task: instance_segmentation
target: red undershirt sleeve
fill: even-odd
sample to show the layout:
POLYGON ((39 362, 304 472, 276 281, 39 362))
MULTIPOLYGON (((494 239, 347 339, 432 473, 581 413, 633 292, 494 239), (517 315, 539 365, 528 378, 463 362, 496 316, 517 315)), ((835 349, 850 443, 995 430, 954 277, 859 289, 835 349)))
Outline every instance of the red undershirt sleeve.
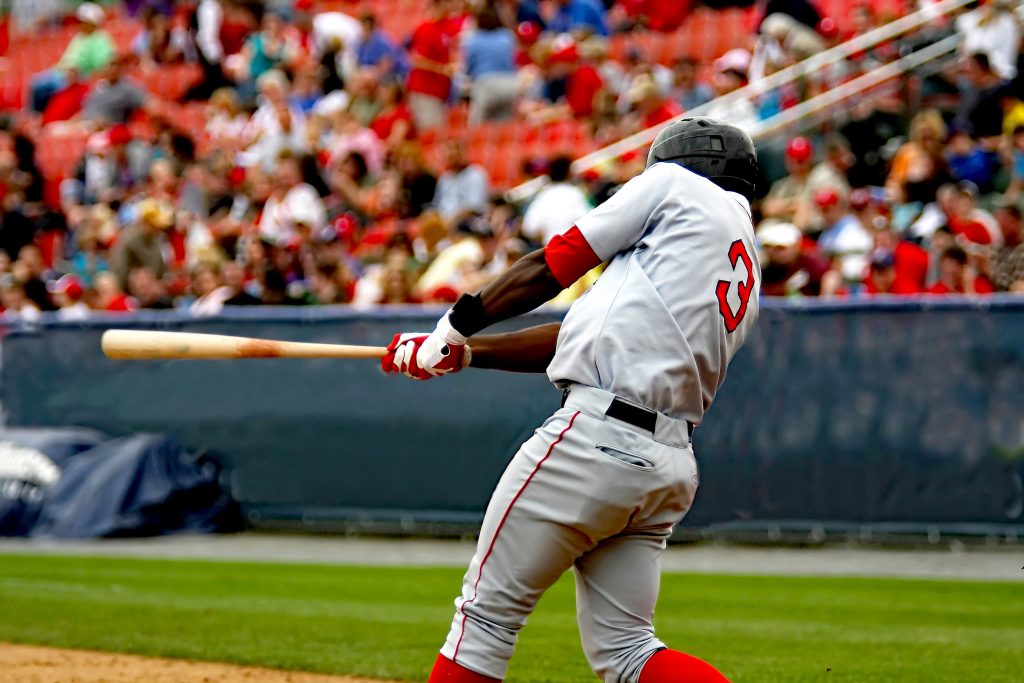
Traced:
POLYGON ((584 236, 578 227, 574 226, 567 231, 552 238, 545 248, 544 253, 545 260, 551 272, 557 281, 563 288, 567 288, 576 282, 579 278, 602 262, 584 236))

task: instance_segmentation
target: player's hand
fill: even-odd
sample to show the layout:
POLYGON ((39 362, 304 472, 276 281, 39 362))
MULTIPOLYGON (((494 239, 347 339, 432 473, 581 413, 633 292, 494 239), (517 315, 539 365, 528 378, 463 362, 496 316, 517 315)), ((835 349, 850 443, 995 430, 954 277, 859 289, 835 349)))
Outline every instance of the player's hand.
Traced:
POLYGON ((438 376, 457 371, 469 363, 468 354, 467 338, 453 328, 449 320, 449 311, 440 318, 435 329, 417 348, 414 363, 422 372, 430 376, 438 376))
POLYGON ((441 355, 442 362, 435 365, 432 373, 419 365, 418 355, 431 335, 426 333, 403 333, 395 335, 387 349, 387 354, 382 358, 381 365, 385 373, 392 374, 400 373, 414 379, 425 380, 439 375, 457 371, 469 365, 471 358, 471 351, 468 345, 449 347, 449 355, 441 355))
POLYGON ((396 335, 388 347, 388 353, 382 358, 382 368, 387 372, 400 372, 412 378, 423 380, 457 371, 470 364, 471 352, 467 344, 467 338, 453 328, 449 320, 449 312, 446 312, 438 322, 434 331, 427 335, 420 333, 407 333, 396 335))
POLYGON ((381 366, 385 373, 392 374, 402 373, 410 377, 420 379, 424 377, 416 377, 419 372, 419 368, 415 366, 415 360, 416 352, 429 335, 428 333, 413 332, 396 334, 387 348, 387 353, 381 358, 381 366))

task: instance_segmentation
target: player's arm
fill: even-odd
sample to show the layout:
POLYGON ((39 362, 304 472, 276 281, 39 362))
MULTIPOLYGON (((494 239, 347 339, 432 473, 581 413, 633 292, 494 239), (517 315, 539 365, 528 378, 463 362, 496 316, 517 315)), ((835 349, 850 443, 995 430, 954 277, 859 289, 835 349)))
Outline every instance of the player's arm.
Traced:
POLYGON ((551 323, 503 334, 481 335, 471 337, 468 342, 471 350, 471 360, 468 367, 526 373, 544 373, 554 356, 561 323, 551 323))
POLYGON ((655 166, 629 182, 610 199, 590 212, 564 234, 555 236, 547 246, 524 257, 479 293, 463 295, 449 312, 441 317, 431 335, 396 335, 381 365, 388 372, 401 372, 415 378, 424 379, 462 369, 467 339, 494 324, 532 310, 554 297, 591 269, 637 242, 644 232, 648 218, 665 195, 671 171, 655 166))
POLYGON ((476 333, 496 323, 530 311, 551 299, 585 273, 601 262, 576 228, 573 238, 557 236, 549 245, 522 258, 479 293, 460 297, 453 308, 443 315, 430 335, 408 334, 396 335, 388 348, 389 353, 382 360, 382 368, 387 372, 401 372, 417 380, 461 370, 465 365, 465 348, 471 337, 472 366, 521 372, 543 372, 554 354, 559 325, 549 325, 513 333, 475 337, 476 333), (558 246, 563 242, 570 243, 573 247, 558 246))

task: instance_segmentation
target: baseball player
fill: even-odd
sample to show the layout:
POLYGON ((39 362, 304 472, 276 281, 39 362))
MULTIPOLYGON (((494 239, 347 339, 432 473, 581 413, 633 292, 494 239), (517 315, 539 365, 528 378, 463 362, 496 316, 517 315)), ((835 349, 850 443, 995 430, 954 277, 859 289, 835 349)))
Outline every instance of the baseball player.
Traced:
POLYGON ((667 648, 655 635, 652 622, 660 581, 659 559, 674 526, 691 507, 699 478, 690 439, 723 382, 728 363, 756 323, 760 280, 749 204, 757 173, 756 153, 749 137, 736 127, 708 118, 687 118, 665 127, 651 146, 645 171, 543 248, 523 258, 479 294, 462 296, 431 333, 396 334, 383 361, 384 370, 424 380, 469 366, 523 372, 544 372, 563 393, 563 404, 520 448, 501 478, 487 507, 475 555, 466 574, 449 635, 432 670, 430 682, 476 683, 503 679, 519 632, 541 595, 570 567, 575 573, 579 626, 585 654, 596 675, 608 683, 726 682, 725 677, 705 661, 667 648), (572 305, 562 322, 499 335, 472 336, 492 324, 526 312, 546 302, 602 261, 608 266, 591 290, 572 305))

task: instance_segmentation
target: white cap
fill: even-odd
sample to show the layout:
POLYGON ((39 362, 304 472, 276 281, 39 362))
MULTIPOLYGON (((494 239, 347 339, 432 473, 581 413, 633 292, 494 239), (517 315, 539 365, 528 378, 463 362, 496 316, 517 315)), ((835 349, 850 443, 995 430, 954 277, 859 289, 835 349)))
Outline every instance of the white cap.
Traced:
POLYGON ((715 70, 719 72, 727 70, 732 70, 746 74, 749 69, 752 57, 750 52, 743 48, 735 48, 728 51, 714 61, 713 65, 715 70))
POLYGON ((84 23, 88 23, 97 26, 103 23, 106 17, 105 13, 101 7, 92 2, 83 2, 77 9, 75 15, 78 20, 84 23))
POLYGON ((759 243, 764 246, 790 247, 799 243, 802 235, 800 229, 791 223, 773 222, 763 224, 757 231, 756 237, 759 243))
POLYGON ((325 116, 330 116, 347 108, 351 98, 347 92, 340 90, 335 90, 319 99, 313 107, 313 112, 318 115, 325 116))

